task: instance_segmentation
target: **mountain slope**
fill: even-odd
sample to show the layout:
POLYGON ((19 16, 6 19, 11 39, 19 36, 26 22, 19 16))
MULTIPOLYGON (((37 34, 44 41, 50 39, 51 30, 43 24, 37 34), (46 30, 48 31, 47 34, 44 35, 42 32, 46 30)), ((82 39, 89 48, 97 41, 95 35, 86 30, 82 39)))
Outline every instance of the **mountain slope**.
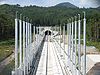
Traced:
POLYGON ((78 7, 68 2, 64 2, 64 3, 57 4, 56 7, 62 7, 73 8, 78 8, 78 7))
POLYGON ((99 7, 96 8, 100 9, 100 5, 99 7))

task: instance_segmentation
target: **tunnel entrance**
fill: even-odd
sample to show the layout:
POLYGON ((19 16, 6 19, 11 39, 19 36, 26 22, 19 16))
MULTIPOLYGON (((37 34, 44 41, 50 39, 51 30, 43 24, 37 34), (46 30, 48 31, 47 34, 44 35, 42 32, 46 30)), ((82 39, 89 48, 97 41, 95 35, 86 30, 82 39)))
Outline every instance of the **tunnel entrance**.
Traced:
POLYGON ((51 35, 51 31, 47 30, 46 32, 45 30, 45 35, 51 35))

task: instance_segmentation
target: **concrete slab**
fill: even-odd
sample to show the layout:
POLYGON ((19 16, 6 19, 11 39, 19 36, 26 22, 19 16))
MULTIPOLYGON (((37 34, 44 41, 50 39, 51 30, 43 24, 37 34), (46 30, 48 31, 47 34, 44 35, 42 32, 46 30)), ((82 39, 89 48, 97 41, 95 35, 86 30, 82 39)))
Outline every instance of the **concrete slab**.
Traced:
POLYGON ((47 42, 47 41, 44 43, 44 45, 42 53, 38 67, 36 74, 37 75, 63 75, 62 70, 59 63, 58 64, 59 59, 58 61, 55 51, 55 47, 54 47, 52 42, 47 42), (47 48, 47 44, 48 43, 48 50, 47 48), (47 52, 48 52, 48 53, 47 54, 47 52))

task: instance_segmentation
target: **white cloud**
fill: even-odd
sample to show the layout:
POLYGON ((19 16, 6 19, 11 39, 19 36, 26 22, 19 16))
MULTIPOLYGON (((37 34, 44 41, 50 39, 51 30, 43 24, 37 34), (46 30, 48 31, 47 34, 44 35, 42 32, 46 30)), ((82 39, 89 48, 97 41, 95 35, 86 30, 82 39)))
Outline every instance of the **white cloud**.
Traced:
POLYGON ((79 8, 80 7, 92 7, 90 6, 94 7, 97 7, 97 4, 95 0, 80 0, 79 8))
POLYGON ((4 0, 0 0, 0 5, 5 4, 7 2, 4 0))

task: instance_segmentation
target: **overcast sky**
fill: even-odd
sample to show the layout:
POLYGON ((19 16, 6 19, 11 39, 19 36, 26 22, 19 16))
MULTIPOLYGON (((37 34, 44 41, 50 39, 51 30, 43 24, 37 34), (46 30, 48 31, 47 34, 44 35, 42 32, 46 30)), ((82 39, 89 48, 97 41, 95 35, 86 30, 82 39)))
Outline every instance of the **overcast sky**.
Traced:
POLYGON ((46 7, 51 6, 53 6, 59 3, 65 2, 69 2, 79 7, 87 7, 85 8, 90 7, 98 7, 100 3, 100 0, 0 0, 0 4, 20 4, 22 6, 34 5, 46 7))

